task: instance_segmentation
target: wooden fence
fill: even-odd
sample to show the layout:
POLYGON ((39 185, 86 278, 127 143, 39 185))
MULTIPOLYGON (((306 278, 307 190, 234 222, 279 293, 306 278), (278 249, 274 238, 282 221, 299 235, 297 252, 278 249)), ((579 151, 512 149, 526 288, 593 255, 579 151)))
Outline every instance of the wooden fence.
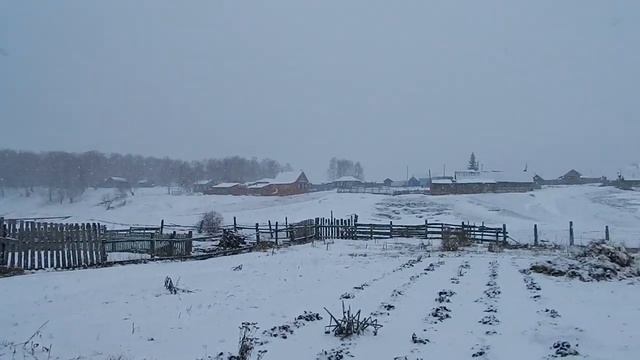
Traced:
POLYGON ((6 266, 31 270, 49 268, 75 268, 100 264, 106 261, 106 256, 104 245, 101 240, 101 226, 95 223, 77 224, 58 224, 11 220, 7 221, 0 217, 0 266, 6 266))
MULTIPOLYGON (((108 253, 132 253, 145 254, 152 258, 164 258, 192 256, 193 240, 215 240, 215 235, 194 239, 191 231, 184 234, 172 233, 164 233, 163 227, 135 227, 125 230, 109 230, 97 223, 75 224, 59 224, 29 221, 5 220, 0 217, 0 266, 19 268, 30 270, 50 268, 67 269, 99 265, 109 261, 108 253)), ((507 241, 508 235, 505 224, 501 227, 490 227, 482 225, 434 223, 426 221, 422 224, 414 225, 359 223, 355 216, 347 219, 327 218, 319 218, 309 219, 295 223, 278 223, 256 224, 252 226, 238 225, 235 219, 232 226, 224 227, 255 236, 255 243, 270 241, 278 245, 307 243, 315 240, 336 239, 383 239, 403 237, 407 238, 438 239, 448 236, 462 233, 472 241, 507 241)))
POLYGON ((278 244, 286 242, 302 242, 314 240, 337 239, 383 239, 403 237, 408 238, 418 238, 430 240, 440 240, 447 236, 463 233, 469 240, 483 242, 506 242, 509 238, 506 226, 498 227, 462 223, 458 224, 438 223, 430 223, 426 220, 423 224, 415 225, 402 225, 391 222, 384 224, 360 223, 354 218, 339 219, 335 218, 317 218, 306 220, 298 223, 281 226, 278 222, 265 224, 256 224, 252 226, 237 225, 234 218, 233 230, 248 232, 254 235, 255 242, 266 241, 274 241, 278 244))
POLYGON ((60 224, 29 221, 7 220, 0 218, 0 266, 33 270, 50 268, 61 269, 79 268, 103 264, 109 260, 108 253, 133 253, 146 254, 153 258, 167 258, 192 255, 192 231, 182 234, 162 232, 162 227, 154 228, 143 228, 135 227, 125 230, 109 230, 97 223, 73 224, 60 224))
POLYGON ((192 230, 185 234, 179 234, 174 231, 170 233, 164 233, 162 227, 132 227, 127 230, 111 230, 105 231, 103 242, 106 253, 122 253, 120 252, 146 254, 153 258, 158 257, 166 258, 178 256, 187 256, 191 254, 192 250, 192 230))

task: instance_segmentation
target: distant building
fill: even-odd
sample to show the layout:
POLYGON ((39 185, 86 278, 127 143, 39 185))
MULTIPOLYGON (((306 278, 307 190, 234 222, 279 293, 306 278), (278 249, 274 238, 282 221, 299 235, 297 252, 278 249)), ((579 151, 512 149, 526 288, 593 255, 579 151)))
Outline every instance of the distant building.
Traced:
POLYGON ((383 182, 384 186, 388 186, 388 187, 392 186, 393 182, 393 180, 389 178, 386 178, 383 182))
POLYGON ((466 171, 456 171, 453 178, 446 178, 432 179, 430 190, 432 195, 465 194, 490 193, 528 192, 540 187, 533 182, 533 176, 527 172, 508 173, 501 171, 480 171, 468 170, 466 171))
POLYGON ((582 174, 574 169, 568 171, 565 175, 561 176, 560 179, 564 184, 568 185, 581 184, 582 174))
POLYGON ((195 192, 204 193, 212 186, 216 184, 213 180, 202 180, 195 182, 193 185, 193 191, 195 192))
POLYGON ((153 182, 149 181, 151 180, 144 179, 143 180, 139 180, 136 184, 137 187, 140 188, 149 188, 154 186, 153 182))
POLYGON ((352 176, 344 176, 334 180, 335 187, 340 188, 350 188, 354 187, 361 186, 363 185, 363 181, 359 179, 352 176))
POLYGON ((594 184, 601 183, 603 184, 608 182, 607 177, 584 177, 581 173, 574 169, 571 170, 556 179, 547 180, 538 174, 534 175, 534 182, 539 185, 573 185, 594 184))
POLYGON ((417 178, 413 177, 411 177, 407 182, 407 186, 410 187, 420 187, 420 182, 417 178))
POLYGON ((113 188, 126 189, 131 188, 131 185, 127 179, 122 177, 118 177, 112 176, 113 177, 109 177, 104 180, 100 187, 107 188, 113 188))
POLYGON ((273 196, 283 196, 301 194, 309 192, 311 186, 307 177, 303 171, 297 172, 287 172, 279 174, 275 179, 264 179, 249 183, 246 184, 247 188, 247 193, 250 195, 273 196))
POLYGON ((220 184, 213 185, 204 190, 204 194, 211 195, 247 195, 247 186, 243 184, 239 183, 218 183, 220 184))

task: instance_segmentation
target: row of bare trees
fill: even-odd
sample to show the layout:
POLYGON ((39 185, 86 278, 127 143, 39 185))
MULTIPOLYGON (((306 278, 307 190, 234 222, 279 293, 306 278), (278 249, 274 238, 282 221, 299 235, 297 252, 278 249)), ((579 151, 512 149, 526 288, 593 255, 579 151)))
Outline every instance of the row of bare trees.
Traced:
POLYGON ((266 177, 273 177, 282 171, 290 170, 290 166, 270 159, 248 159, 240 157, 229 157, 221 159, 208 159, 200 161, 185 161, 167 158, 145 157, 136 155, 106 154, 95 151, 80 153, 58 152, 34 152, 7 150, 0 150, 0 197, 4 195, 4 188, 23 188, 25 196, 30 196, 36 186, 49 188, 49 201, 63 201, 67 199, 72 202, 89 187, 98 186, 109 176, 123 177, 133 184, 140 180, 146 180, 157 185, 167 186, 172 185, 189 186, 198 180, 207 179, 218 181, 231 181, 244 182, 266 177))

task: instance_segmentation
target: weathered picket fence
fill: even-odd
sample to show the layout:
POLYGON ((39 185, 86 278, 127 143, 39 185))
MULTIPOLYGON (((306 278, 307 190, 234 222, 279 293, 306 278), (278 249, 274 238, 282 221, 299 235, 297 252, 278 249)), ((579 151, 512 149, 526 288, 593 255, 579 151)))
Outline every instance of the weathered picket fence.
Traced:
POLYGON ((74 224, 60 224, 10 220, 6 221, 0 217, 0 266, 4 266, 31 270, 49 268, 57 268, 62 269, 83 267, 100 264, 106 261, 106 253, 101 238, 102 227, 96 223, 74 224))
POLYGON ((53 268, 58 269, 71 269, 103 264, 109 261, 109 253, 127 253, 146 254, 148 258, 167 258, 189 256, 192 252, 192 231, 182 235, 175 232, 164 233, 161 227, 155 228, 134 227, 124 230, 108 230, 98 223, 64 224, 15 220, 6 220, 0 217, 0 266, 30 270, 53 268))

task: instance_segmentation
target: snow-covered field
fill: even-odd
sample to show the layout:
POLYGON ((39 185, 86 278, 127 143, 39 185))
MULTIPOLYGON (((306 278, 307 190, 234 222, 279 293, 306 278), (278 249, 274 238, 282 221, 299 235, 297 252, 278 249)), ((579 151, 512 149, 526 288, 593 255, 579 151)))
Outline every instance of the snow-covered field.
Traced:
POLYGON ((165 188, 140 189, 127 198, 124 206, 109 210, 103 205, 99 205, 104 196, 114 192, 108 189, 88 190, 77 203, 53 204, 46 202, 46 190, 27 198, 16 192, 9 192, 5 198, 0 199, 0 217, 69 216, 72 222, 100 222, 114 228, 137 224, 158 225, 162 218, 167 223, 193 226, 204 211, 216 210, 222 213, 227 223, 232 222, 234 215, 242 224, 264 223, 268 220, 284 222, 285 216, 291 221, 324 216, 329 217, 332 210, 335 217, 343 217, 357 213, 361 222, 387 222, 391 220, 398 224, 421 224, 426 218, 430 221, 485 223, 489 225, 507 224, 511 236, 521 242, 533 242, 533 225, 538 224, 541 239, 565 245, 569 237, 569 220, 574 222, 576 243, 584 243, 604 237, 604 227, 609 224, 612 239, 630 246, 640 246, 640 192, 619 190, 612 187, 584 186, 550 187, 529 193, 515 194, 493 194, 434 196, 419 195, 389 196, 365 194, 339 194, 335 192, 323 192, 287 197, 252 197, 185 195, 168 195, 165 188))
POLYGON ((252 321, 258 327, 255 354, 264 349, 263 359, 329 359, 323 354, 341 351, 358 359, 467 359, 475 355, 481 359, 545 359, 555 354, 554 343, 565 340, 585 359, 636 359, 640 348, 640 281, 587 283, 518 272, 533 261, 546 257, 522 251, 508 251, 496 254, 477 247, 463 253, 440 254, 422 249, 419 240, 395 239, 387 241, 336 241, 328 246, 320 242, 276 250, 200 261, 155 263, 76 271, 45 272, 0 279, 0 358, 12 359, 12 349, 19 348, 15 359, 23 359, 25 351, 39 359, 212 359, 220 352, 236 352, 240 324, 252 321), (323 306, 339 314, 342 294, 350 294, 344 304, 367 315, 374 314, 383 326, 377 336, 368 334, 345 341, 323 332, 328 320, 323 306), (170 276, 184 291, 172 296, 164 287, 165 276, 170 276), (294 320, 306 311, 320 314, 324 319, 317 321, 294 320), (437 300, 442 290, 454 292, 450 295, 437 300), (7 346, 27 341, 42 326, 41 330, 25 345, 7 346), (242 263, 242 270, 232 270, 242 263), (417 343, 411 341, 415 332, 417 343))
MULTIPOLYGON (((236 352, 240 325, 244 322, 255 323, 256 348, 253 356, 264 350, 262 359, 330 359, 331 354, 351 355, 357 359, 460 359, 473 357, 491 359, 545 359, 555 354, 554 343, 565 340, 586 359, 637 359, 640 349, 640 280, 588 283, 519 272, 551 254, 517 250, 491 254, 479 246, 460 253, 441 254, 414 238, 371 241, 337 240, 327 245, 321 242, 269 251, 190 262, 164 262, 74 271, 42 271, 0 280, 0 359, 214 359, 218 353, 236 352), (362 310, 363 315, 374 315, 384 326, 376 337, 371 334, 344 341, 323 332, 328 319, 323 307, 339 315, 342 297, 353 310, 362 310), (173 295, 163 285, 169 275, 184 292, 173 295), (306 312, 317 313, 324 318, 318 321, 295 320, 306 312)), ((610 225, 613 239, 639 245, 640 193, 590 186, 548 188, 528 194, 492 194, 436 197, 417 195, 395 197, 327 192, 280 198, 184 195, 168 196, 165 189, 140 189, 121 207, 110 210, 99 204, 108 190, 91 190, 74 204, 48 204, 40 195, 26 198, 12 192, 0 201, 0 217, 71 216, 68 221, 98 221, 116 227, 133 224, 157 224, 161 218, 168 223, 193 225, 201 213, 213 209, 223 213, 228 223, 235 215, 242 224, 280 220, 287 216, 292 221, 331 214, 338 217, 357 213, 362 221, 407 223, 428 221, 506 223, 514 239, 531 242, 533 223, 539 224, 542 238, 566 244, 569 219, 575 221, 577 243, 602 237, 604 225, 610 225)))

